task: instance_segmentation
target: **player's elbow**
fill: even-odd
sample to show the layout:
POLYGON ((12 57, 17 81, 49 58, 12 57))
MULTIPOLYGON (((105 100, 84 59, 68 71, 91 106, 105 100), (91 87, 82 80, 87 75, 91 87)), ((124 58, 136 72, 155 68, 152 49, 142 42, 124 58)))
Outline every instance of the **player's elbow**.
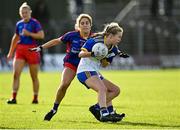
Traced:
POLYGON ((45 37, 44 31, 40 36, 41 39, 44 39, 45 37))
POLYGON ((78 53, 79 58, 84 58, 82 57, 86 58, 84 57, 90 57, 91 52, 89 52, 85 50, 81 50, 79 54, 78 53))
POLYGON ((44 31, 40 31, 38 34, 39 38, 38 36, 39 39, 44 39, 45 37, 44 31))
POLYGON ((82 56, 82 52, 83 54, 82 50, 78 55, 79 58, 83 57, 82 56))

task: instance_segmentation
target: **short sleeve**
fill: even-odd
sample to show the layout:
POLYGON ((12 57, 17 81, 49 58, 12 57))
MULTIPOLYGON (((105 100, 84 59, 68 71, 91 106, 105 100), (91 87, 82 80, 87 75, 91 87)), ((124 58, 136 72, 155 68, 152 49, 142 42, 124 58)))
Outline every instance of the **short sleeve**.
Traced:
POLYGON ((119 50, 117 46, 114 46, 112 50, 113 51, 115 55, 117 55, 119 50))
POLYGON ((114 57, 118 54, 118 47, 116 46, 115 45, 112 49, 112 50, 107 59, 107 60, 110 64, 112 62, 114 57))
POLYGON ((18 23, 16 23, 15 31, 18 36, 19 34, 18 23))
POLYGON ((36 21, 35 24, 35 31, 38 32, 42 30, 42 26, 41 26, 40 22, 36 21))
POLYGON ((62 35, 59 39, 64 43, 70 42, 72 37, 73 37, 73 33, 71 32, 67 32, 69 33, 65 33, 63 36, 62 35))
POLYGON ((81 49, 85 49, 89 52, 93 51, 92 50, 92 46, 93 47, 95 43, 93 39, 94 38, 89 38, 91 39, 88 39, 82 47, 81 49))

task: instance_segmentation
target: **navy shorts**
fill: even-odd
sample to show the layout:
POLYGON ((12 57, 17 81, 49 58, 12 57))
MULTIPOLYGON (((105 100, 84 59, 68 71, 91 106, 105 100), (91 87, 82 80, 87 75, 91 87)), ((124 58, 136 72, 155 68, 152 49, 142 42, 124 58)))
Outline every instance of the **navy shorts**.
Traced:
POLYGON ((97 71, 86 71, 84 72, 78 73, 77 76, 78 80, 89 89, 89 88, 85 83, 86 80, 92 76, 96 75, 99 76, 99 77, 102 81, 104 78, 101 74, 96 72, 97 71))

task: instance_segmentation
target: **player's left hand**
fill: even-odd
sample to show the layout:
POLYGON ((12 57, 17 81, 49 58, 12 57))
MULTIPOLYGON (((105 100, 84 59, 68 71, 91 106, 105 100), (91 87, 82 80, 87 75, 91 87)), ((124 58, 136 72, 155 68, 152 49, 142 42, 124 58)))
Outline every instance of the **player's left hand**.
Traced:
POLYGON ((123 52, 119 52, 119 54, 118 55, 123 58, 127 58, 130 57, 128 54, 123 52))
POLYGON ((106 67, 111 64, 106 60, 108 59, 104 58, 100 60, 102 68, 103 67, 106 67))

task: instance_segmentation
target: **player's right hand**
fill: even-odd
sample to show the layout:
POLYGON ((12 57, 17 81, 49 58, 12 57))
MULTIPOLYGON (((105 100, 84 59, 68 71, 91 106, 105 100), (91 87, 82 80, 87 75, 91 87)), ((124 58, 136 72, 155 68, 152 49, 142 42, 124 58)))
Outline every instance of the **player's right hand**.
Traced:
POLYGON ((28 49, 30 50, 28 51, 33 51, 38 52, 42 51, 43 47, 42 46, 38 46, 38 47, 28 49))
POLYGON ((7 62, 9 62, 12 58, 13 57, 11 53, 8 53, 7 58, 7 62))

